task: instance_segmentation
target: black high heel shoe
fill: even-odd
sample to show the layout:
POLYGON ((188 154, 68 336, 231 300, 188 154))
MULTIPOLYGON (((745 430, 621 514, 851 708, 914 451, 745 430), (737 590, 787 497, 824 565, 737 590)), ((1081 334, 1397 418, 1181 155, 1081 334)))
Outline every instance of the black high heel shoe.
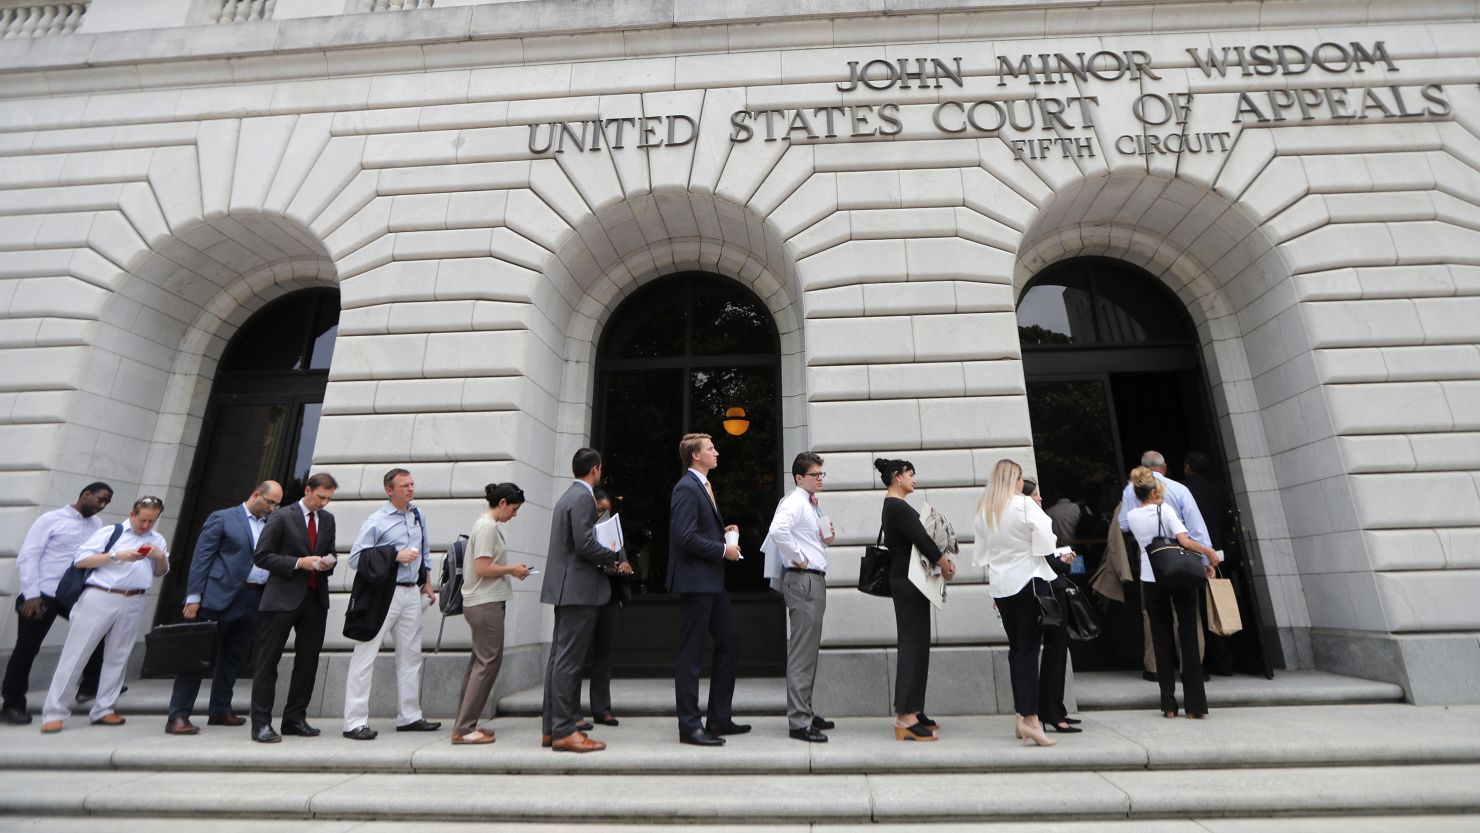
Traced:
POLYGON ((1068 723, 1072 725, 1077 725, 1082 723, 1083 721, 1080 719, 1065 716, 1062 722, 1068 723))
POLYGON ((1072 725, 1061 726, 1056 723, 1046 721, 1042 723, 1044 729, 1051 730, 1058 733, 1080 733, 1084 730, 1072 725))

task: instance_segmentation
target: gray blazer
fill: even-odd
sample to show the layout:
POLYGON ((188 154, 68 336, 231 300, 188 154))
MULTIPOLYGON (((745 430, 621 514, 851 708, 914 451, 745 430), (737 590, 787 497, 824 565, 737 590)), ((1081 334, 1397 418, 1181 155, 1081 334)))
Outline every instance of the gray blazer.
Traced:
POLYGON ((594 530, 597 514, 591 492, 581 483, 573 483, 554 505, 541 599, 542 603, 556 605, 582 605, 599 606, 608 603, 611 594, 610 583, 603 569, 617 563, 617 554, 603 547, 596 541, 594 530))

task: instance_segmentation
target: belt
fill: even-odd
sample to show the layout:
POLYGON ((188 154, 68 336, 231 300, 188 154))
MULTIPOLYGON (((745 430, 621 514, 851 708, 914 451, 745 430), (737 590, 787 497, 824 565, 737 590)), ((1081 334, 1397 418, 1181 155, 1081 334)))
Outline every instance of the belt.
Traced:
POLYGON ((419 587, 420 585, 415 582, 396 582, 396 587, 419 587))
POLYGON ((248 590, 263 590, 266 584, 262 583, 255 583, 249 582, 243 584, 243 589, 248 590))
POLYGON ((118 589, 106 588, 96 585, 85 585, 86 589, 96 589, 111 594, 130 597, 141 595, 147 592, 145 589, 118 589))
POLYGON ((786 567, 784 572, 811 574, 821 576, 825 576, 825 571, 810 568, 786 567))

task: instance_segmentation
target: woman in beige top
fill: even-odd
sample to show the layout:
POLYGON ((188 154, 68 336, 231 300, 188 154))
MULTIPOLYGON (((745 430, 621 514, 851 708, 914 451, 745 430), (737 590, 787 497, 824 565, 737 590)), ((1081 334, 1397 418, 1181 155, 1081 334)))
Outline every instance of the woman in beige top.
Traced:
POLYGON ((494 731, 477 723, 485 708, 501 667, 504 642, 504 620, 506 604, 512 595, 511 576, 522 581, 530 574, 530 568, 522 563, 508 565, 504 528, 517 514, 525 499, 523 492, 513 482, 486 485, 485 495, 489 508, 475 521, 467 546, 467 556, 471 561, 462 591, 463 609, 472 637, 472 655, 462 683, 457 719, 451 739, 454 745, 491 743, 495 741, 494 731))

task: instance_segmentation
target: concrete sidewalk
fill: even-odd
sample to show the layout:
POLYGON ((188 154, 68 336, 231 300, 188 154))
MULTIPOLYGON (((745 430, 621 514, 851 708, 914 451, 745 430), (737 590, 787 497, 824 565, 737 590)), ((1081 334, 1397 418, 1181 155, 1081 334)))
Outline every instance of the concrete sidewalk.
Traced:
POLYGON ((1083 734, 1055 736, 1060 744, 1044 749, 1023 747, 1013 738, 1011 716, 942 717, 942 739, 934 745, 896 742, 888 718, 840 718, 828 744, 807 744, 787 738, 784 717, 754 717, 754 732, 730 738, 725 748, 711 749, 678 745, 676 723, 670 718, 627 718, 618 728, 597 727, 592 736, 611 744, 607 751, 579 756, 540 748, 538 718, 499 718, 486 722, 497 730, 498 742, 484 746, 452 746, 447 732, 395 733, 393 720, 371 720, 381 737, 368 743, 343 739, 338 719, 314 720, 325 734, 318 738, 287 737, 282 744, 252 743, 245 728, 204 727, 200 736, 165 736, 163 716, 133 717, 122 727, 89 726, 84 716, 74 717, 59 735, 42 735, 36 727, 0 727, 0 770, 81 769, 147 771, 230 770, 379 773, 556 773, 663 774, 730 773, 813 774, 817 773, 1030 772, 1045 770, 1111 770, 1407 764, 1480 763, 1480 706, 1418 707, 1396 703, 1322 707, 1277 707, 1214 710, 1208 720, 1164 719, 1155 711, 1086 712, 1083 734))

